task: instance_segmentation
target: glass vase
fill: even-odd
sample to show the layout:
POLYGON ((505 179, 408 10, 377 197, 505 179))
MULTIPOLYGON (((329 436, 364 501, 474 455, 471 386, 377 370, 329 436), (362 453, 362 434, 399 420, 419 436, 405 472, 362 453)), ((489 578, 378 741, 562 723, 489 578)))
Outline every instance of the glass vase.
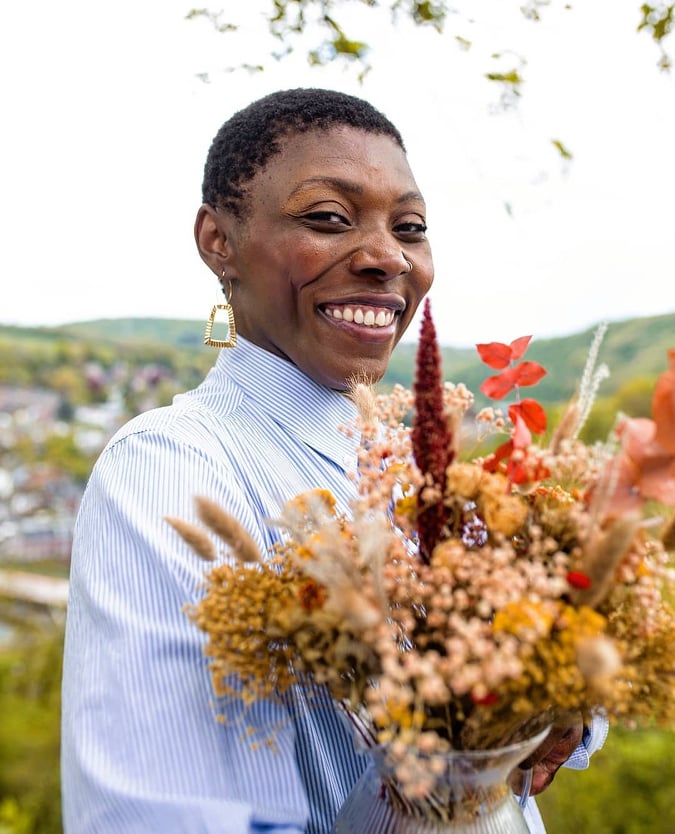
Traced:
POLYGON ((529 830, 518 802, 509 786, 509 777, 513 770, 539 746, 548 732, 548 728, 532 738, 498 749, 471 751, 458 750, 429 757, 418 754, 414 758, 414 767, 429 779, 430 790, 425 792, 405 790, 397 776, 402 766, 409 770, 409 765, 393 762, 387 747, 371 747, 364 753, 370 758, 365 772, 346 800, 332 829, 332 834, 528 834, 529 830))

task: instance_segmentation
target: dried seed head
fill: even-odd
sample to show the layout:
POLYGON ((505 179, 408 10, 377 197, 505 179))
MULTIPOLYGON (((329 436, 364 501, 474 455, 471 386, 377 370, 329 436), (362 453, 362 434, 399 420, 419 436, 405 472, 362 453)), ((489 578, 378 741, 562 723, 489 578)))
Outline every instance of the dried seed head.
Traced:
POLYGON ((362 380, 354 377, 350 382, 348 394, 350 399, 353 401, 358 411, 362 423, 366 425, 372 425, 376 420, 376 398, 372 386, 362 380))
POLYGON ((209 535, 202 529, 183 520, 165 515, 164 519, 181 537, 194 551, 198 555, 206 561, 213 561, 216 554, 215 548, 209 535))
POLYGON ((203 496, 197 496, 195 502, 199 518, 208 528, 226 543, 235 558, 241 562, 262 562, 263 560, 258 547, 252 537, 235 518, 227 513, 214 501, 203 496))

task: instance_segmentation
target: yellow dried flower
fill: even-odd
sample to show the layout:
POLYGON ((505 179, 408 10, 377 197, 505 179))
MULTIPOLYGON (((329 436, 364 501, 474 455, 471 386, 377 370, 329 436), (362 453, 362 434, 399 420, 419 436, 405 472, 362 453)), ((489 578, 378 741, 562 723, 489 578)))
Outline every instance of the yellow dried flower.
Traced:
POLYGON ((519 601, 508 604, 494 614, 493 627, 496 632, 503 631, 521 637, 529 633, 541 638, 549 635, 555 620, 555 612, 541 603, 528 600, 519 601))
POLYGON ((489 530, 495 533, 500 533, 508 537, 514 536, 524 525, 528 515, 528 507, 524 499, 515 494, 491 490, 482 492, 478 501, 478 506, 481 513, 489 530))
POLYGON ((481 486, 490 476, 485 472, 480 465, 469 463, 458 462, 450 465, 446 470, 446 495, 457 495, 462 496, 467 499, 474 499, 479 493, 481 486))

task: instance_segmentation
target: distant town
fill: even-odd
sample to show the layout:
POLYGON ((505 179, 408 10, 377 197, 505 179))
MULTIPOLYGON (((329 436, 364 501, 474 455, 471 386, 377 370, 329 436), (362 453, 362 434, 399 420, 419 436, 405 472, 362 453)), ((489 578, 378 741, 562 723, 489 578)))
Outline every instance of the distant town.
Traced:
POLYGON ((36 450, 45 448, 52 437, 71 437, 77 451, 88 457, 96 455, 126 415, 120 396, 113 396, 105 403, 75 407, 67 423, 60 414, 62 402, 58 392, 0 386, 0 448, 3 454, 0 460, 0 564, 4 559, 12 562, 61 561, 67 565, 70 555, 74 520, 84 487, 83 479, 46 458, 29 463, 15 460, 12 451, 29 445, 36 450))

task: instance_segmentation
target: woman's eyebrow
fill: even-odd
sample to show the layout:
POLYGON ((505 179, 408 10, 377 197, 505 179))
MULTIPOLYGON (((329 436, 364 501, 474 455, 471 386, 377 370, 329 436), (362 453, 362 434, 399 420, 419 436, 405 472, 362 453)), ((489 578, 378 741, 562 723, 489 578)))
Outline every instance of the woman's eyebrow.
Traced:
POLYGON ((415 200, 423 203, 425 202, 423 196, 419 192, 415 191, 410 191, 405 193, 397 198, 397 202, 401 203, 406 201, 415 200))
POLYGON ((327 185, 337 189, 352 193, 359 194, 363 194, 363 188, 357 184, 345 179, 334 177, 321 177, 319 176, 306 179, 301 182, 294 188, 289 196, 292 196, 309 186, 317 184, 320 185, 327 185))
MULTIPOLYGON (((312 185, 325 185, 350 193, 359 194, 363 194, 363 187, 351 181, 336 177, 325 177, 317 176, 301 181, 291 192, 291 197, 312 185)), ((414 200, 424 203, 424 199, 420 193, 416 191, 410 191, 400 195, 397 199, 398 203, 414 200)))

